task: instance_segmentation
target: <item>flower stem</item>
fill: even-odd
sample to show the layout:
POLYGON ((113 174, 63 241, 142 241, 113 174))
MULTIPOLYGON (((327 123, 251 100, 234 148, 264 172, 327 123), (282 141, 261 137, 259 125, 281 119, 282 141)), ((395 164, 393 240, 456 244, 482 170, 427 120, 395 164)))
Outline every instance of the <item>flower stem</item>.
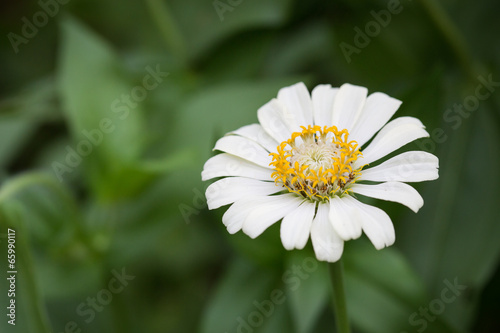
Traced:
POLYGON ((347 311, 344 283, 343 278, 343 263, 340 258, 340 260, 334 263, 329 264, 330 279, 332 284, 333 290, 333 298, 334 312, 337 329, 338 333, 351 333, 347 311))
POLYGON ((186 48, 180 31, 172 13, 171 12, 169 7, 164 1, 158 0, 147 0, 146 3, 153 20, 156 24, 165 41, 166 45, 177 58, 181 65, 187 66, 186 59, 186 48))
POLYGON ((467 47, 467 43, 465 41, 458 28, 438 1, 430 0, 422 0, 420 3, 428 13, 431 19, 445 38, 458 60, 459 64, 466 75, 475 83, 476 75, 473 66, 473 62, 472 57, 467 47))

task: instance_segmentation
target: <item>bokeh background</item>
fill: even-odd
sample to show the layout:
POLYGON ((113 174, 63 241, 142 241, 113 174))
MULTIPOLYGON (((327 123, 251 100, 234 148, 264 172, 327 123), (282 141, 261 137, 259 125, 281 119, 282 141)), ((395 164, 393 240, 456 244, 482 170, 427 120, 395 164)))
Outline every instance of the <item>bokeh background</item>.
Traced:
POLYGON ((225 208, 207 211, 200 173, 217 138, 234 129, 257 121, 256 110, 277 94, 278 89, 302 80, 310 89, 323 82, 338 86, 346 82, 368 87, 370 92, 382 91, 404 102, 397 114, 420 117, 432 138, 408 144, 403 150, 426 150, 440 157, 440 177, 438 181, 415 184, 426 203, 417 215, 399 204, 363 199, 386 209, 396 226, 396 245, 377 252, 365 238, 347 243, 344 256, 348 305, 355 332, 500 332, 499 208, 500 132, 500 2, 493 0, 386 1, 206 0, 133 1, 105 0, 45 0, 1 2, 0 83, 0 332, 199 332, 203 333, 246 332, 333 332, 335 325, 330 306, 331 292, 325 263, 316 263, 310 242, 303 251, 284 251, 279 239, 279 223, 253 241, 243 234, 229 235, 220 221, 225 208), (7 228, 16 229, 16 327, 7 324, 7 228), (283 302, 262 310, 274 289, 282 293, 283 302), (448 283, 466 286, 456 291, 453 301, 443 302, 448 283), (124 272, 120 289, 115 279, 124 272), (87 156, 74 156, 78 149, 87 156))

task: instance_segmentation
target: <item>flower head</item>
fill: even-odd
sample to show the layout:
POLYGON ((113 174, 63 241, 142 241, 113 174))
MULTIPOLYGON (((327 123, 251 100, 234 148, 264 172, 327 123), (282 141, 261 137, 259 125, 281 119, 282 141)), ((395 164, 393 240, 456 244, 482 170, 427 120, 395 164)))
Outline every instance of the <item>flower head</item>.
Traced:
POLYGON ((363 203, 355 198, 356 194, 401 203, 416 212, 423 204, 423 199, 415 189, 404 183, 438 179, 438 159, 434 155, 420 151, 405 152, 373 167, 369 165, 412 141, 429 135, 420 121, 412 117, 401 117, 388 122, 401 105, 400 101, 378 92, 367 96, 367 88, 346 84, 334 89, 329 85, 318 85, 310 95, 303 82, 280 90, 277 97, 258 109, 258 123, 242 127, 218 140, 214 149, 223 152, 206 161, 202 175, 203 180, 224 177, 209 186, 206 194, 209 208, 214 209, 224 205, 232 204, 223 217, 223 222, 231 234, 241 230, 252 238, 259 236, 264 230, 281 219, 281 240, 286 249, 303 249, 310 235, 317 259, 333 262, 341 257, 344 241, 359 238, 363 231, 378 250, 395 242, 394 227, 389 217, 383 210, 363 203))
POLYGON ((353 164, 361 153, 355 141, 348 141, 348 130, 339 131, 335 126, 322 128, 317 125, 313 126, 309 125, 307 129, 302 126, 302 132, 295 132, 290 139, 281 143, 277 148, 278 152, 269 154, 274 158, 271 164, 275 170, 272 175, 277 185, 282 185, 289 190, 313 201, 328 201, 333 195, 341 195, 355 180, 361 169, 353 169, 353 164))

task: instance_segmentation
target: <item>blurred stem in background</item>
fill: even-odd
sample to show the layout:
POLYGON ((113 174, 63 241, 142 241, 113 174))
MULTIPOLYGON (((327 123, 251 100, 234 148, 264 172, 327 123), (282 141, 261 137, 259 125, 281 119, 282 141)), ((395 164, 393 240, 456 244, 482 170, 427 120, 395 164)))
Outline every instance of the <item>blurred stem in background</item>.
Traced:
POLYGON ((34 319, 33 326, 37 328, 37 332, 46 333, 50 333, 51 331, 48 317, 45 305, 39 292, 37 286, 34 266, 28 242, 26 238, 27 233, 21 222, 18 227, 19 231, 18 242, 18 252, 19 264, 23 269, 23 273, 25 282, 24 286, 26 289, 26 293, 28 297, 26 297, 26 306, 30 308, 31 316, 34 319))
MULTIPOLYGON (((477 85, 477 76, 485 70, 482 67, 476 68, 481 65, 475 63, 468 46, 459 29, 445 10, 441 5, 439 1, 427 0, 421 0, 422 5, 449 45, 458 60, 458 64, 466 77, 464 91, 472 91, 477 85)), ((438 206, 442 208, 436 211, 434 222, 438 227, 433 238, 443 240, 448 238, 451 220, 444 217, 452 215, 455 203, 457 199, 455 195, 458 190, 458 183, 455 179, 460 179, 460 175, 464 172, 463 168, 448 168, 447 173, 441 177, 442 187, 441 185, 438 206)), ((462 135, 455 135, 452 139, 454 143, 446 153, 445 160, 454 161, 455 165, 465 165, 467 156, 462 148, 466 146, 473 134, 473 121, 464 122, 462 126, 462 135)), ((445 253, 445 241, 435 242, 438 248, 435 250, 436 256, 443 260, 445 253)), ((500 113, 494 111, 496 107, 493 100, 490 99, 484 102, 487 104, 493 104, 489 110, 492 116, 497 120, 496 124, 500 124, 500 113)), ((437 280, 439 272, 439 266, 433 267, 433 275, 431 279, 437 280)))
POLYGON ((459 30, 447 13, 442 7, 438 1, 428 0, 422 0, 421 2, 423 7, 428 13, 431 19, 435 24, 451 47, 457 58, 459 64, 467 77, 475 83, 477 73, 475 73, 472 58, 466 43, 459 30))
POLYGON ((37 282, 37 276, 29 241, 30 226, 22 214, 23 204, 15 199, 18 195, 30 188, 40 187, 56 194, 62 205, 69 210, 68 221, 79 221, 72 225, 75 227, 71 242, 84 245, 87 252, 92 258, 98 260, 99 253, 90 245, 91 240, 80 221, 79 208, 68 192, 51 176, 43 172, 29 172, 8 180, 3 184, 0 193, 0 221, 1 231, 12 227, 15 231, 17 266, 15 270, 19 272, 17 276, 19 280, 20 302, 25 309, 29 324, 36 332, 45 333, 51 333, 50 322, 43 299, 43 295, 37 282))
MULTIPOLYGON (((42 300, 39 289, 37 285, 34 266, 29 245, 27 238, 28 231, 24 227, 24 225, 19 217, 19 212, 16 205, 12 205, 8 210, 0 206, 0 224, 7 224, 2 226, 2 231, 12 227, 15 231, 15 246, 16 264, 14 271, 19 272, 16 276, 19 285, 18 289, 20 293, 19 301, 16 300, 17 306, 23 306, 29 319, 30 327, 35 329, 36 332, 43 333, 51 333, 49 321, 46 309, 42 300), (14 225, 6 222, 8 221, 16 223, 14 225)), ((0 192, 0 199, 3 197, 0 192)))
POLYGON ((182 66, 187 69, 188 65, 186 47, 180 32, 171 12, 165 1, 159 0, 147 0, 146 2, 151 16, 158 28, 167 46, 172 52, 182 66))
POLYGON ((330 278, 332 284, 333 290, 333 301, 335 320, 337 327, 337 333, 349 333, 351 332, 348 318, 343 277, 343 263, 341 258, 336 262, 329 264, 329 268, 330 278))
POLYGON ((0 192, 0 208, 10 199, 14 198, 19 193, 30 187, 39 186, 51 191, 56 194, 66 208, 71 212, 71 216, 67 217, 72 221, 79 221, 78 223, 74 223, 75 231, 74 240, 83 244, 88 251, 90 256, 94 259, 98 259, 100 255, 93 245, 93 240, 89 237, 88 233, 84 228, 80 218, 79 208, 70 193, 58 182, 51 176, 43 172, 29 172, 13 178, 5 182, 0 192))

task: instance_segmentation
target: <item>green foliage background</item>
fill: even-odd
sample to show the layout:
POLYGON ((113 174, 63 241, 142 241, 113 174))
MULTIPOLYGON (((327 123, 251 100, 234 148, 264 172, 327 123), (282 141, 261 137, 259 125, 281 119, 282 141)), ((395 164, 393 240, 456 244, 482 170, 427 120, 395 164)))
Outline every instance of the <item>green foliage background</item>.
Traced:
POLYGON ((42 9, 36 1, 2 3, 0 58, 0 284, 1 332, 68 332, 67 323, 75 322, 75 332, 237 332, 240 318, 246 321, 257 308, 254 302, 268 301, 273 290, 283 291, 285 299, 253 332, 334 332, 326 265, 321 263, 305 277, 292 272, 314 254, 310 244, 302 251, 285 252, 279 240, 279 223, 253 241, 243 234, 229 235, 220 221, 225 208, 208 212, 203 194, 208 184, 201 182, 200 172, 216 140, 226 132, 257 121, 256 111, 283 87, 303 80, 311 90, 319 82, 338 86, 346 82, 366 86, 370 92, 382 91, 404 102, 397 114, 420 117, 434 139, 409 144, 405 149, 424 149, 440 157, 440 180, 415 185, 426 201, 418 215, 397 204, 374 201, 390 214, 397 232, 396 245, 378 252, 363 238, 346 244, 345 261, 348 307, 355 332, 416 332, 424 326, 411 324, 410 316, 441 296, 446 280, 466 285, 467 289, 439 315, 428 321, 424 332, 500 332, 499 208, 500 168, 500 95, 496 89, 471 112, 445 113, 456 104, 463 104, 476 94, 480 76, 500 82, 500 2, 492 0, 401 1, 402 11, 347 60, 340 46, 342 42, 355 46, 356 28, 363 30, 388 3, 384 0, 357 1, 221 0, 226 9, 220 16, 211 0, 82 1, 75 0, 59 6, 58 12, 15 52, 7 34, 22 34, 23 16, 32 22, 33 15, 42 9), (99 128, 102 118, 109 118, 115 126, 78 166, 58 179, 52 163, 65 161, 68 146, 75 150, 85 131, 99 128), (112 103, 141 83, 149 67, 170 74, 122 119, 112 111, 112 103), (123 269, 135 278, 88 322, 75 309, 107 287, 114 271, 123 269), (17 279, 17 326, 6 324, 7 227, 16 229, 17 279))

